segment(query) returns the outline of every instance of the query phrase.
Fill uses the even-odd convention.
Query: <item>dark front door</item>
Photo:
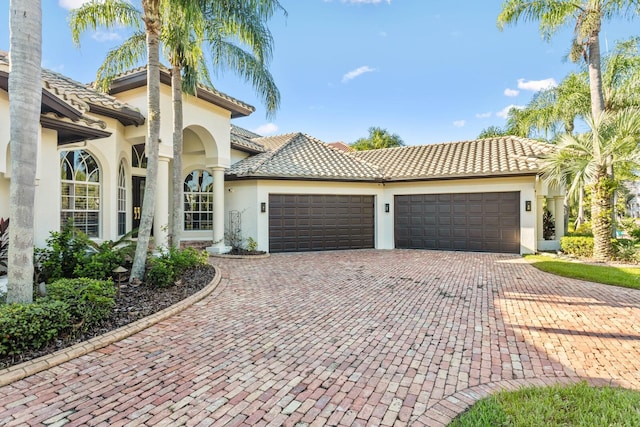
[[[395,248],[401,248],[494,252],[513,253],[520,253],[520,192],[497,192],[488,193],[434,194],[402,195],[395,196]]]
[[[314,251],[327,250],[373,248],[375,244],[374,209],[374,196],[358,195],[320,195],[298,194],[269,194],[269,252]]]
[[[132,229],[135,230],[132,236],[137,238],[137,230],[140,225],[141,214],[142,208],[142,203],[144,195],[146,177],[134,176],[132,178],[132,200],[133,204],[132,213]]]

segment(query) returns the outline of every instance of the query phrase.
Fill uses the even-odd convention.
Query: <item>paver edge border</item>
[[[420,425],[444,427],[450,424],[453,419],[467,410],[478,401],[500,391],[515,391],[524,387],[547,387],[557,385],[570,385],[585,381],[591,386],[613,386],[613,379],[576,376],[543,376],[541,377],[504,380],[480,384],[457,391],[444,397],[427,408],[425,412],[412,421]]]
[[[223,277],[218,267],[213,266],[215,271],[214,277],[205,288],[167,308],[119,328],[88,340],[57,351],[53,353],[0,370],[0,388],[15,382],[70,360],[84,355],[126,338],[166,319],[182,311],[208,296],[217,288]]]

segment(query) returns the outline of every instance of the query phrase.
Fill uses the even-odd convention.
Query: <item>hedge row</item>
[[[37,349],[47,345],[55,338],[64,334],[70,334],[80,330],[85,330],[91,326],[99,323],[109,315],[115,303],[115,287],[112,281],[103,281],[83,278],[79,279],[62,279],[47,285],[47,297],[37,299],[33,304],[0,304],[0,357],[18,354],[30,349]]]

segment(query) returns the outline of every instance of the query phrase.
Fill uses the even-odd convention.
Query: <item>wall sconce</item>
[[[525,201],[525,211],[530,212],[532,209],[532,205],[530,200],[526,200],[528,201]]]
[[[389,213],[390,211],[390,205],[389,203],[385,203],[384,208],[385,213]]]
[[[267,212],[266,211],[266,204],[265,202],[261,202],[260,207],[260,211],[263,213]]]

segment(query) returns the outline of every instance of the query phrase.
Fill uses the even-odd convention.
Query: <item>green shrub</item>
[[[161,252],[159,257],[151,257],[149,260],[149,267],[146,279],[149,284],[158,287],[167,287],[171,286],[181,277],[185,270],[201,265],[206,265],[208,257],[206,251],[199,251],[193,248],[177,249],[172,248]]]
[[[69,220],[63,227],[60,232],[51,232],[49,237],[46,241],[48,246],[43,249],[36,249],[35,256],[35,262],[37,270],[38,281],[48,282],[63,278],[70,278],[75,277],[74,272],[78,265],[86,262],[90,245],[88,236],[80,231],[74,228],[72,220]]]
[[[109,316],[115,304],[115,294],[116,290],[112,281],[103,281],[84,278],[76,279],[61,279],[47,285],[47,300],[56,301],[61,301],[68,305],[71,318],[71,322],[75,325],[80,325],[80,329],[86,331],[89,327],[99,323]]]
[[[128,264],[127,255],[128,257],[128,248],[120,248],[116,247],[116,242],[110,241],[106,241],[100,244],[93,244],[94,252],[86,256],[84,260],[76,265],[74,272],[74,277],[84,277],[99,280],[106,280],[113,277],[113,271],[116,267]]]
[[[592,231],[592,225],[590,221],[586,221],[578,227],[572,232],[567,234],[567,235],[574,236],[593,236]]]
[[[247,249],[251,252],[255,252],[257,249],[258,245],[257,241],[252,238],[253,237],[249,237],[247,240]]]
[[[590,258],[593,254],[593,237],[587,236],[563,236],[560,241],[561,249],[564,253],[580,257]]]
[[[41,348],[68,328],[70,324],[70,315],[67,303],[60,301],[49,301],[41,300],[31,304],[10,304],[0,305],[0,356],[4,356],[18,354],[28,349],[36,349]]]
[[[627,239],[616,239],[613,246],[615,259],[625,262],[636,262],[640,261],[640,250],[637,249],[633,240]]]
[[[629,231],[630,238],[631,237],[636,242],[640,242],[640,228],[634,228]]]

